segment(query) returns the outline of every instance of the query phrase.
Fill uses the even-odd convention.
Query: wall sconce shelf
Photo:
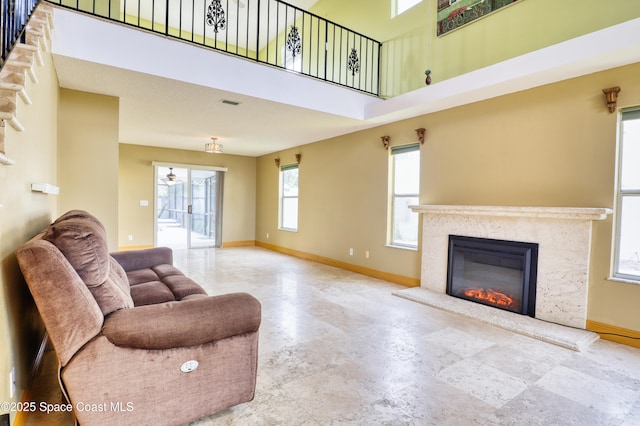
[[[382,136],[381,139],[383,145],[385,149],[389,149],[390,143],[390,136],[386,135],[384,136]]]
[[[612,87],[601,90],[605,95],[608,109],[610,113],[615,112],[617,106],[617,102],[618,94],[621,90],[619,86],[614,86],[616,87]]]

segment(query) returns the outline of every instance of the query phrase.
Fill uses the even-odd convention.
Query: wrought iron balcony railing
[[[40,0],[0,0],[0,7],[1,11],[0,24],[1,27],[0,34],[2,50],[0,66],[4,64],[14,46],[19,42],[25,42],[25,30],[29,19],[32,13],[38,4]]]
[[[374,95],[379,95],[379,77],[381,43],[370,38],[294,6],[278,0],[48,0],[54,4],[189,42],[334,83]]]

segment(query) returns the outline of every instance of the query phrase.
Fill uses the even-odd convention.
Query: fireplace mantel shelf
[[[414,205],[409,208],[414,212],[426,214],[449,215],[497,216],[506,217],[526,217],[549,218],[576,220],[602,220],[606,219],[608,215],[612,214],[612,209],[606,208],[557,207],[496,206],[458,205]]]

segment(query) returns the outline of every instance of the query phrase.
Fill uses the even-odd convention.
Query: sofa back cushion
[[[93,216],[86,212],[78,210],[73,210],[62,216],[47,228],[42,237],[56,246],[76,271],[96,300],[104,315],[111,313],[119,309],[133,307],[129,286],[126,275],[120,266],[109,254],[105,230],[102,224]]]

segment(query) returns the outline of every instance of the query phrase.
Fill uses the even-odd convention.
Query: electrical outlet
[[[133,241],[133,235],[129,234],[131,235],[128,235],[128,239],[129,241]]]
[[[353,248],[349,248],[349,255],[352,256],[353,256],[354,252]]]
[[[366,252],[365,250],[365,258],[368,259],[369,259],[370,255],[370,253],[368,249]]]
[[[270,238],[270,234],[268,233],[266,233],[266,238],[269,239]]]

